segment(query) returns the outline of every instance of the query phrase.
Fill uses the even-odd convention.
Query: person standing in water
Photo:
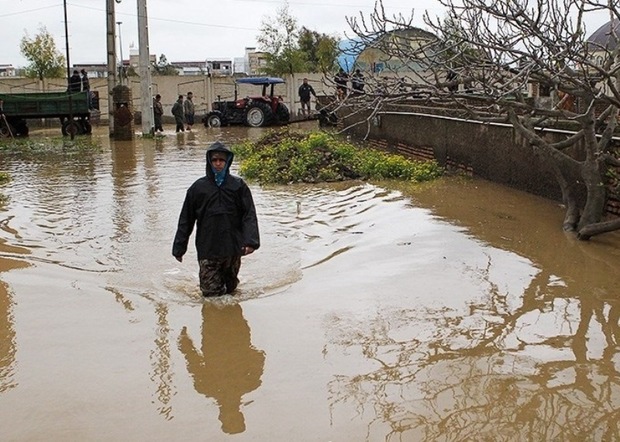
[[[199,264],[200,288],[204,297],[219,296],[232,293],[239,283],[238,274],[241,264],[241,257],[253,253],[260,245],[259,231],[255,207],[250,189],[243,179],[230,173],[230,169],[234,156],[233,152],[220,142],[215,142],[206,151],[206,175],[195,181],[187,191],[179,219],[171,253],[180,263],[187,250],[189,238],[196,224],[196,237],[195,242]]]

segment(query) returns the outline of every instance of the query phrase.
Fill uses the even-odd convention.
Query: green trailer
[[[0,93],[0,97],[3,101],[4,117],[0,119],[0,136],[28,136],[28,130],[27,119],[59,118],[63,135],[89,134],[92,130],[90,119],[92,110],[98,109],[97,93],[84,91],[70,93],[64,92],[14,93]]]

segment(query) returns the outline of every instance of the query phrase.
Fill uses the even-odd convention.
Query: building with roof
[[[596,64],[602,66],[611,55],[610,51],[614,49],[618,44],[619,40],[618,36],[620,31],[620,20],[615,19],[606,23],[600,27],[587,38],[587,48]]]
[[[16,69],[10,64],[0,64],[0,77],[15,77],[16,75]]]
[[[267,65],[267,53],[259,51],[252,51],[247,54],[248,58],[249,71],[247,73],[250,75],[256,75],[261,74],[265,72],[265,68]]]

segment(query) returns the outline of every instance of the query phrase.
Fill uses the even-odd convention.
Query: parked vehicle
[[[60,118],[62,135],[69,135],[90,134],[92,130],[90,121],[91,111],[99,107],[96,92],[89,100],[88,91],[71,93],[65,92],[12,93],[0,93],[0,98],[4,101],[3,108],[6,118],[0,121],[0,136],[27,136],[29,132],[27,119]]]
[[[235,95],[233,101],[222,101],[218,95],[218,101],[212,103],[212,110],[203,117],[202,121],[206,127],[216,127],[239,124],[244,124],[253,127],[262,127],[275,124],[287,124],[290,119],[290,112],[280,97],[274,95],[274,85],[286,83],[282,78],[272,77],[249,77],[237,79],[235,85]],[[262,95],[242,98],[238,98],[238,84],[248,84],[262,86]]]

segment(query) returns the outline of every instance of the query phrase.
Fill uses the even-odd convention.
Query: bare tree
[[[405,98],[425,96],[427,102],[449,101],[470,119],[509,122],[543,160],[548,163],[561,189],[566,211],[563,229],[576,232],[580,239],[586,240],[596,235],[620,229],[620,219],[604,220],[604,214],[608,196],[607,176],[620,164],[612,146],[620,105],[620,51],[619,40],[620,6],[616,2],[591,0],[501,0],[490,2],[486,0],[438,0],[446,9],[446,18],[432,17],[427,13],[423,19],[437,37],[424,39],[405,31],[414,29],[411,17],[387,16],[380,1],[371,16],[350,18],[349,24],[361,46],[379,48],[391,60],[401,60],[401,66],[415,64],[424,75],[395,74],[399,86],[375,84],[363,101],[376,112],[388,103]],[[611,23],[605,42],[588,42],[584,20],[588,15],[607,11]],[[574,125],[574,133],[559,140],[547,138],[544,129],[561,121]],[[541,100],[528,96],[527,90],[533,86],[550,91],[557,99]],[[569,151],[579,151],[581,155],[570,155]],[[616,184],[613,193],[620,190]]]

